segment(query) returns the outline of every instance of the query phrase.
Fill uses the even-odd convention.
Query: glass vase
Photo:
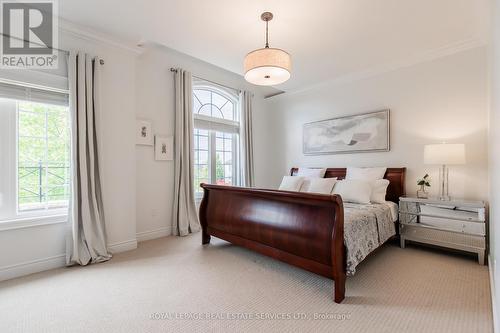
[[[420,189],[418,190],[417,191],[417,197],[420,198],[426,199],[428,198],[428,194],[425,189],[425,185],[420,185]]]

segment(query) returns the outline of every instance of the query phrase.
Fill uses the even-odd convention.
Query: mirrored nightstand
[[[458,200],[442,201],[438,199],[425,199],[409,197],[401,197],[399,207],[400,234],[401,248],[405,248],[405,241],[407,240],[470,252],[477,253],[479,264],[484,265],[486,246],[486,207],[484,201],[468,201]]]

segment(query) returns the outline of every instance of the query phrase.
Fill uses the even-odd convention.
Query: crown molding
[[[415,55],[404,60],[378,65],[366,70],[353,72],[307,86],[303,88],[295,89],[287,91],[283,94],[276,95],[276,100],[281,97],[304,92],[327,85],[340,85],[365,79],[401,69],[414,66],[419,64],[436,60],[448,56],[476,48],[488,45],[487,41],[481,38],[469,38],[457,42],[451,43],[447,45]],[[268,98],[273,99],[274,95]]]
[[[101,43],[106,45],[115,47],[138,55],[143,53],[144,49],[135,45],[132,41],[125,41],[112,36],[95,31],[93,31],[85,27],[81,26],[69,21],[59,18],[59,30],[64,33],[68,34],[74,37],[88,41]]]

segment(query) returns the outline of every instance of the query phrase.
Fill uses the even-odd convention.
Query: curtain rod
[[[54,50],[59,51],[65,53],[69,55],[70,51],[56,48],[53,48]],[[99,59],[99,63],[100,65],[104,65],[105,63],[104,59]]]
[[[241,90],[236,88],[225,85],[214,81],[203,78],[198,76],[192,75],[192,77],[197,79],[209,82],[213,84],[221,86],[232,90],[237,92],[241,92]],[[172,67],[170,70],[171,72],[175,72],[179,71],[177,69]]]
[[[54,50],[59,51],[65,53],[69,55],[70,52],[66,50],[54,48]],[[102,59],[99,59],[99,63],[100,65],[104,65],[105,63],[106,62]]]

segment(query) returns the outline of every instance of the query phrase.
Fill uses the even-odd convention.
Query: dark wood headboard
[[[399,197],[406,195],[405,186],[405,180],[406,168],[387,168],[384,178],[390,181],[387,191],[386,200],[399,203]],[[324,178],[330,178],[337,177],[337,179],[344,179],[346,175],[346,168],[327,168]],[[291,175],[294,176],[298,172],[298,168],[291,168]]]

